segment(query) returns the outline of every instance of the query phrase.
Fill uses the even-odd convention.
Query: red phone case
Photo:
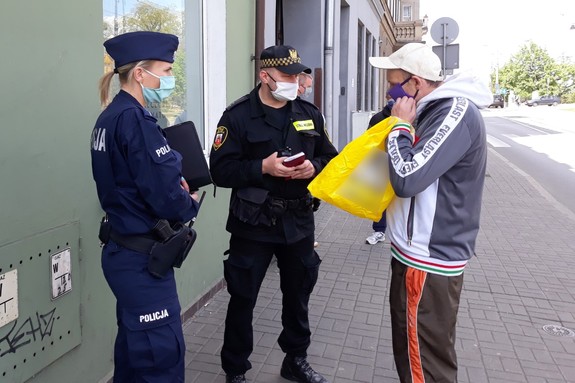
[[[287,167],[293,167],[301,164],[305,161],[306,157],[305,158],[305,153],[301,152],[287,158],[283,161],[283,165]]]

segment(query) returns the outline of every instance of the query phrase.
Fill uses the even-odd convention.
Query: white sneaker
[[[381,232],[374,232],[373,234],[366,238],[366,243],[371,245],[375,245],[376,243],[385,241],[385,233]]]

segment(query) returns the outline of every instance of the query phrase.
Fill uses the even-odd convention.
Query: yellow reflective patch
[[[293,124],[295,128],[297,131],[310,130],[314,130],[314,124],[312,120],[306,120],[304,121],[295,121]]]

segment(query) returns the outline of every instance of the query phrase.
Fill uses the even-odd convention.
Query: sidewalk
[[[490,149],[485,188],[482,221],[475,257],[466,268],[457,331],[457,348],[459,364],[459,382],[479,383],[540,382],[575,382],[575,235],[575,218],[568,210],[549,198],[545,190]],[[317,250],[323,260],[318,281],[310,302],[310,319],[312,330],[312,344],[308,351],[310,364],[333,383],[356,382],[398,382],[392,356],[388,297],[390,262],[389,241],[372,246],[365,244],[365,237],[371,233],[371,222],[357,218],[324,203],[316,215],[317,234],[320,245]],[[228,295],[224,288],[184,326],[187,348],[186,382],[225,382],[219,355],[222,343]],[[272,263],[262,287],[254,315],[254,351],[251,357],[253,368],[247,374],[248,381],[262,383],[289,382],[278,376],[283,355],[276,341],[281,329],[281,296],[277,266]]]

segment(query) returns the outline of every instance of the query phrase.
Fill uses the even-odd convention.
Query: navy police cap
[[[262,51],[260,57],[260,67],[261,69],[274,67],[284,73],[292,75],[302,73],[300,72],[311,73],[311,69],[301,63],[301,59],[296,51],[293,47],[286,45],[278,45],[274,46],[270,46]]]
[[[115,70],[127,64],[144,60],[155,60],[174,63],[174,54],[177,49],[179,41],[177,36],[165,33],[146,31],[137,31],[119,35],[104,42],[104,46],[107,52],[115,62]]]

